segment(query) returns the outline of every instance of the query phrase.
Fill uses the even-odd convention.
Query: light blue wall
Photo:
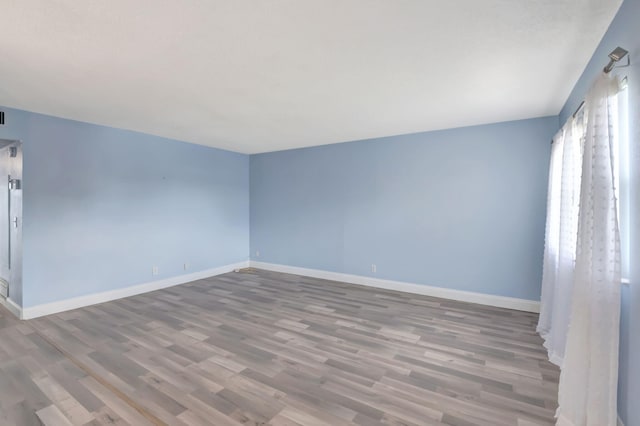
[[[640,343],[640,261],[640,176],[640,0],[625,0],[615,18],[570,96],[560,115],[561,124],[576,109],[593,80],[608,61],[608,54],[618,45],[630,51],[631,67],[614,70],[620,75],[628,76],[630,154],[628,159],[630,167],[629,201],[630,221],[627,231],[630,244],[630,285],[623,288],[623,296],[621,326],[620,376],[619,387],[619,414],[627,426],[640,425]]]
[[[368,276],[539,301],[540,291],[550,140],[558,127],[558,117],[543,118],[384,138],[256,155],[251,155],[251,255],[253,260]],[[377,274],[371,272],[371,264],[377,264]]]
[[[249,245],[249,156],[147,135],[5,108],[7,125],[0,128],[0,138],[22,139],[24,154],[23,289],[22,306],[28,307],[78,296],[125,287],[247,260]],[[159,276],[152,276],[153,265],[159,266]],[[185,262],[191,265],[187,272],[182,268]]]

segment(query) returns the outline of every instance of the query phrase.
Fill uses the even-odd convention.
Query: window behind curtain
[[[625,86],[625,89],[619,92],[617,96],[616,113],[619,131],[617,140],[618,146],[613,148],[617,151],[615,157],[617,163],[615,166],[617,171],[616,194],[618,202],[618,217],[620,232],[621,256],[621,273],[623,280],[628,282],[630,267],[630,210],[629,206],[630,196],[629,144],[628,90]]]

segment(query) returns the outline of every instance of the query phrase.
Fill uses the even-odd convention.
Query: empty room
[[[640,426],[640,0],[454,0],[269,0],[97,1],[0,0],[0,425],[41,425],[466,426]]]

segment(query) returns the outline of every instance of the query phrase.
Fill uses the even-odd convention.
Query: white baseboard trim
[[[22,318],[22,308],[11,299],[6,299],[2,297],[0,297],[0,304],[1,304],[14,315],[18,318]]]
[[[21,319],[30,319],[106,302],[153,291],[186,283],[230,272],[239,269],[245,268],[249,266],[249,261],[244,261],[236,263],[192,273],[168,278],[160,280],[119,289],[112,290],[63,300],[24,308],[21,311]]]
[[[411,283],[381,279],[363,276],[275,264],[253,261],[245,261],[210,269],[119,289],[82,296],[30,307],[22,308],[10,299],[2,300],[3,305],[16,316],[22,319],[30,319],[66,311],[174,286],[226,273],[251,266],[255,268],[279,272],[362,285],[371,287],[405,292],[467,302],[530,312],[539,312],[539,302],[529,300],[464,291]]]
[[[381,279],[363,276],[283,265],[261,262],[251,260],[249,266],[259,269],[305,276],[366,286],[429,296],[466,302],[530,312],[539,313],[540,303],[536,301],[471,292],[424,285],[404,282]]]

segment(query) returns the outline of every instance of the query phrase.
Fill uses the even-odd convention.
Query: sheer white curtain
[[[586,132],[582,171],[582,194],[580,198],[577,249],[574,284],[572,293],[571,316],[565,355],[560,378],[558,425],[615,426],[617,421],[617,404],[618,354],[620,307],[620,242],[616,196],[615,143],[617,128],[617,94],[619,89],[617,80],[601,76],[590,91],[585,102]]]
[[[560,366],[563,360],[569,322],[571,298],[576,247],[582,154],[581,149],[582,122],[572,118],[554,138],[552,149],[550,171],[543,278],[541,311],[537,330],[545,340],[545,346],[548,350],[550,360]]]
[[[617,417],[617,385],[620,300],[620,245],[616,193],[616,180],[617,94],[619,90],[618,80],[602,74],[592,86],[585,100],[584,116],[580,122],[571,120],[555,138],[552,152],[541,308],[538,330],[544,338],[551,360],[561,365],[558,418],[558,426],[615,426]]]

